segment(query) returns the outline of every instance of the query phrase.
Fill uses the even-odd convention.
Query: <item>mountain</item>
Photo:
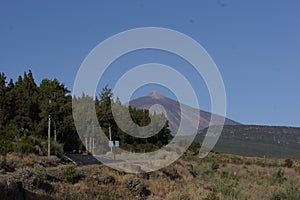
[[[226,117],[224,126],[220,137],[213,150],[217,152],[246,156],[250,156],[272,158],[288,158],[300,160],[300,128],[294,127],[273,126],[243,125],[227,118]],[[214,125],[209,123],[212,114],[208,112],[191,107],[164,96],[156,91],[154,91],[146,96],[135,99],[129,102],[129,105],[137,108],[148,109],[152,112],[160,113],[164,112],[169,121],[170,129],[174,135],[177,131],[181,120],[183,121],[184,130],[188,133],[192,130],[196,130],[192,127],[199,125],[198,133],[195,139],[196,142],[202,143],[207,131],[209,125],[213,127]],[[195,121],[197,112],[200,112],[200,122]],[[183,113],[182,120],[181,118],[180,107],[181,107]],[[156,103],[162,106],[155,106]]]
[[[198,125],[198,131],[199,131],[209,126],[210,120],[212,114],[208,112],[194,108],[184,104],[180,104],[179,102],[169,98],[161,94],[156,91],[154,91],[146,96],[135,99],[130,101],[129,104],[130,106],[141,109],[150,109],[151,112],[161,113],[163,112],[166,116],[169,122],[169,126],[173,135],[177,133],[181,121],[183,129],[186,134],[193,134]],[[225,125],[239,125],[241,124],[230,119],[225,118]],[[195,120],[198,113],[200,113],[200,121]],[[183,113],[183,115],[181,119],[181,108]],[[162,106],[154,105],[158,104]],[[163,111],[162,107],[165,109]],[[221,118],[221,116],[217,116]],[[210,124],[213,125],[215,124]]]

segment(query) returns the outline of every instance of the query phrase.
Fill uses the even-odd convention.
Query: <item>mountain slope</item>
[[[214,146],[214,151],[225,153],[234,154],[245,156],[249,156],[279,158],[289,158],[296,159],[300,160],[300,128],[292,127],[270,126],[244,125],[239,125],[235,126],[224,126],[222,133],[215,147]],[[204,129],[201,133],[196,136],[195,141],[200,142],[201,144],[208,129]]]
[[[180,104],[180,103],[174,100],[164,96],[153,90],[149,95],[135,99],[129,102],[130,106],[141,109],[150,109],[151,106],[158,104],[162,106],[165,110],[165,112],[158,106],[151,107],[151,111],[158,113],[164,112],[167,117],[172,134],[176,134],[181,121],[182,120],[183,130],[188,134],[193,134],[198,125],[198,131],[199,131],[209,126],[211,115],[211,113],[188,106],[184,104]],[[239,125],[239,123],[232,120],[225,118],[225,125]],[[200,111],[200,120],[199,122],[194,119],[198,118],[196,116]],[[183,113],[182,119],[181,118],[181,108]]]

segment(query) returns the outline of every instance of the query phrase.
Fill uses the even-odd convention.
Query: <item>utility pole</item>
[[[92,140],[93,138],[93,142],[92,153],[94,156],[95,152],[95,138],[93,136]]]
[[[89,140],[89,152],[92,153],[92,137],[90,137]]]
[[[92,127],[93,127],[93,131],[92,134],[93,132],[92,143],[92,153],[94,156],[95,152],[95,138],[96,132],[95,134],[96,130],[95,125],[94,123]]]
[[[56,124],[54,127],[54,141],[56,142],[57,141],[57,137]]]
[[[51,149],[50,143],[51,131],[51,117],[49,112],[48,119],[48,157],[50,157],[50,153]],[[49,98],[49,107],[51,105],[51,101]]]
[[[110,124],[109,125],[109,140],[112,141],[112,136]],[[113,153],[113,147],[109,147],[111,148],[111,152]]]
[[[85,138],[85,143],[86,151],[88,152],[89,151],[88,148],[88,140],[86,136]]]

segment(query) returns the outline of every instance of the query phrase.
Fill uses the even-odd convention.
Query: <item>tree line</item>
[[[23,76],[19,76],[17,81],[8,80],[4,73],[0,73],[0,153],[5,154],[11,152],[22,153],[34,153],[42,155],[47,155],[47,144],[48,116],[51,115],[51,153],[59,155],[69,151],[83,151],[85,148],[77,133],[72,114],[72,97],[69,90],[65,86],[56,79],[50,80],[45,78],[37,86],[32,73],[29,69],[29,72],[24,72]],[[151,120],[149,111],[137,109],[123,105],[118,99],[114,100],[112,91],[106,85],[102,90],[98,97],[92,98],[95,104],[98,121],[104,133],[108,136],[110,127],[113,134],[114,140],[119,140],[121,148],[137,151],[147,151],[154,150],[168,143],[172,136],[168,128],[167,120],[162,130],[157,134],[151,137],[145,139],[132,137],[124,132],[119,128],[114,120],[111,110],[112,104],[117,104],[120,110],[129,109],[130,114],[133,121],[140,126],[144,126],[149,124]],[[154,115],[151,119],[164,120],[162,115]],[[80,98],[88,98],[84,96]]]

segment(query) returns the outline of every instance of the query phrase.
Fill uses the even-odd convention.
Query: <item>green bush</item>
[[[299,200],[300,198],[300,192],[299,185],[296,180],[292,180],[290,181],[289,181],[285,187],[285,192],[287,199],[292,200]]]
[[[284,172],[280,167],[274,175],[272,182],[272,184],[282,184],[286,179],[284,176]]]
[[[12,141],[9,141],[4,139],[0,139],[0,153],[1,155],[5,155],[13,150],[13,146],[11,142]]]
[[[239,199],[238,197],[240,193],[240,191],[235,188],[235,184],[224,180],[220,180],[220,181],[215,187],[217,191],[218,192],[222,193],[225,196],[230,199]]]
[[[8,131],[2,127],[0,125],[0,154],[2,155],[6,155],[8,153],[13,151],[13,145],[12,141],[14,137],[14,136],[11,130],[9,131]]]
[[[67,167],[65,170],[64,168],[63,174],[65,181],[71,184],[74,184],[78,182],[80,178],[79,174],[76,172],[74,166],[71,166]]]
[[[38,149],[36,148],[35,141],[31,138],[23,138],[19,144],[17,148],[19,153],[28,155],[30,153],[38,153]]]
[[[228,179],[229,177],[229,173],[226,171],[222,171],[220,176],[221,176],[222,179]]]
[[[201,174],[204,180],[208,180],[210,178],[214,176],[214,171],[211,169],[205,169]]]
[[[48,148],[48,144],[46,139],[33,136],[23,136],[20,141],[17,145],[16,148],[16,152],[21,154],[25,154],[27,155],[31,153],[37,154],[43,156],[47,155]],[[63,148],[63,144],[61,144],[53,140],[51,142],[51,155],[54,155],[58,157],[62,157],[63,153],[64,153]]]
[[[61,158],[64,153],[63,144],[61,144],[55,141],[51,141],[51,155],[54,155],[60,158]]]
[[[272,200],[298,200],[300,199],[300,195],[299,182],[298,182],[295,180],[291,180],[285,184],[285,185],[282,190],[277,190],[272,194],[271,199]]]
[[[272,195],[271,198],[271,200],[282,200],[286,199],[286,196],[284,192],[276,190]]]
[[[219,169],[220,166],[219,165],[216,161],[213,161],[211,164],[211,169],[215,171]]]

